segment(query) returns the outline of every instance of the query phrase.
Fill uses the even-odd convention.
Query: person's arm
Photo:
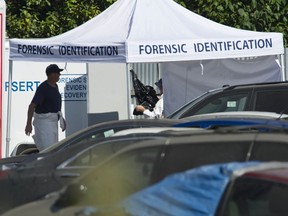
[[[25,129],[25,134],[29,136],[32,132],[32,120],[36,105],[37,104],[35,104],[32,102],[31,102],[28,108],[27,117],[27,121]]]
[[[153,111],[148,110],[150,109],[145,109],[145,107],[141,105],[137,105],[135,108],[136,111],[141,112],[147,117],[152,118],[163,118],[163,97],[162,94],[158,102],[156,103],[154,109],[153,107]]]
[[[63,133],[66,129],[66,126],[67,128],[65,117],[64,119],[63,115],[61,111],[58,112],[60,123],[60,127],[62,130]]]
[[[64,127],[62,128],[62,132],[64,132],[66,130],[67,126],[65,118],[63,118]]]
[[[147,117],[152,118],[156,118],[156,114],[154,110],[152,111],[151,111],[147,109],[145,109],[143,113],[143,115],[145,115]]]
[[[143,112],[144,115],[149,117],[150,118],[163,118],[163,99],[162,96],[156,104],[153,110],[154,111],[151,111],[147,109],[146,108]]]

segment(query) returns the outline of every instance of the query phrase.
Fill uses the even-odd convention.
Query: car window
[[[278,143],[275,139],[275,141],[256,141],[254,146],[253,147],[251,154],[250,160],[267,161],[288,161],[288,156],[287,158],[288,152],[288,145],[286,142],[282,142],[278,141]]]
[[[193,115],[210,113],[220,112],[239,111],[244,111],[247,103],[248,93],[239,93],[241,94],[229,95],[222,95],[219,97],[215,97],[211,100],[202,105]]]
[[[155,148],[142,149],[142,150],[126,153],[128,154],[120,155],[117,160],[119,161],[113,163],[113,167],[117,167],[117,170],[121,170],[121,171],[120,175],[124,178],[126,179],[139,188],[143,188],[143,187],[148,185],[150,181],[150,179],[152,172],[155,168],[153,167],[157,165],[157,163],[156,162],[160,154],[161,148],[157,147],[153,147]]]
[[[64,168],[87,167],[96,165],[125,147],[129,145],[135,144],[136,142],[145,141],[143,140],[153,139],[153,137],[147,137],[143,136],[145,137],[141,137],[126,139],[124,138],[123,140],[119,139],[119,140],[108,140],[105,142],[95,144],[79,153],[59,166],[59,168]]]
[[[100,166],[94,171],[91,172],[80,181],[81,187],[88,189],[84,197],[81,198],[81,203],[89,204],[93,204],[98,206],[104,203],[116,201],[124,197],[126,197],[132,193],[136,192],[149,185],[150,181],[150,177],[153,169],[154,169],[161,154],[162,148],[161,146],[157,147],[152,147],[130,151],[113,158],[108,162]]]
[[[272,90],[266,91],[262,91],[256,92],[255,109],[255,111],[267,111],[272,112],[281,113],[284,111],[285,114],[288,114],[288,99],[287,101],[288,95],[288,90],[286,89],[282,89],[284,90],[280,90],[270,91]]]
[[[249,141],[236,141],[231,142],[210,142],[206,143],[204,142],[191,144],[187,144],[171,145],[165,153],[165,158],[163,163],[161,163],[160,172],[155,173],[154,182],[158,181],[170,174],[173,173],[182,171],[207,164],[217,163],[221,163],[235,161],[245,161],[251,142]],[[201,155],[201,157],[198,156]]]
[[[218,216],[248,216],[279,216],[286,215],[288,211],[288,207],[287,203],[288,197],[288,185],[275,182],[262,180],[249,177],[239,177],[235,182],[233,186],[227,202],[225,205],[223,214],[218,214]]]
[[[71,159],[65,162],[61,167],[69,168],[76,167],[87,167],[92,166],[102,161],[107,157],[112,155],[114,152],[113,144],[111,143],[107,143],[103,144],[95,145],[94,146],[87,149],[86,149]]]
[[[205,93],[197,97],[191,101],[185,104],[178,109],[174,112],[165,118],[172,118],[170,119],[176,118],[176,119],[182,116],[183,114],[184,113],[196,104],[200,102],[200,101],[205,99],[206,97],[210,95],[209,92],[205,92]]]

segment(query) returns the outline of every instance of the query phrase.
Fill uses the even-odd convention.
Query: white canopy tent
[[[283,35],[280,33],[270,33],[256,32],[237,29],[219,24],[198,15],[188,10],[171,0],[118,0],[106,10],[94,18],[80,26],[63,34],[53,37],[45,39],[10,39],[10,60],[17,60],[44,61],[62,61],[67,62],[71,61],[84,62],[123,62],[128,63],[185,61],[211,59],[219,59],[256,56],[276,55],[284,53],[283,40]]]
[[[113,62],[134,63],[149,62],[166,63],[188,61],[196,61],[258,56],[275,56],[284,53],[283,40],[283,35],[280,33],[265,33],[242,30],[222,25],[200,16],[188,10],[171,0],[118,0],[102,13],[80,26],[65,33],[54,37],[43,39],[10,39],[10,72],[12,75],[12,69],[13,61],[19,61],[80,62]],[[163,77],[164,84],[170,80]],[[177,88],[177,86],[169,86],[169,88]],[[165,94],[166,102],[169,97]]]

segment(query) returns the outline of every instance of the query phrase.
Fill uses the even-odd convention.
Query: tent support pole
[[[8,93],[7,112],[7,117],[6,134],[6,158],[7,156],[8,158],[10,149],[9,150],[10,145],[10,141],[11,139],[10,135],[11,123],[11,108],[12,90],[12,77],[13,65],[13,61],[11,60],[9,60],[9,75],[8,80],[9,84]]]
[[[282,76],[283,81],[287,80],[286,79],[285,68],[285,63],[284,54],[279,55],[281,56],[281,62]]]
[[[130,64],[126,63],[126,70],[127,86],[127,101],[128,119],[131,119],[131,86],[130,79],[131,81],[130,76]]]

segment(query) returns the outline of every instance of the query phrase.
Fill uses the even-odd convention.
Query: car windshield
[[[172,119],[177,118],[183,114],[187,109],[185,108],[193,106],[195,104],[196,104],[204,98],[207,97],[205,96],[211,93],[209,92],[205,92],[205,93],[197,97],[191,101],[187,103],[174,112],[165,118]]]

